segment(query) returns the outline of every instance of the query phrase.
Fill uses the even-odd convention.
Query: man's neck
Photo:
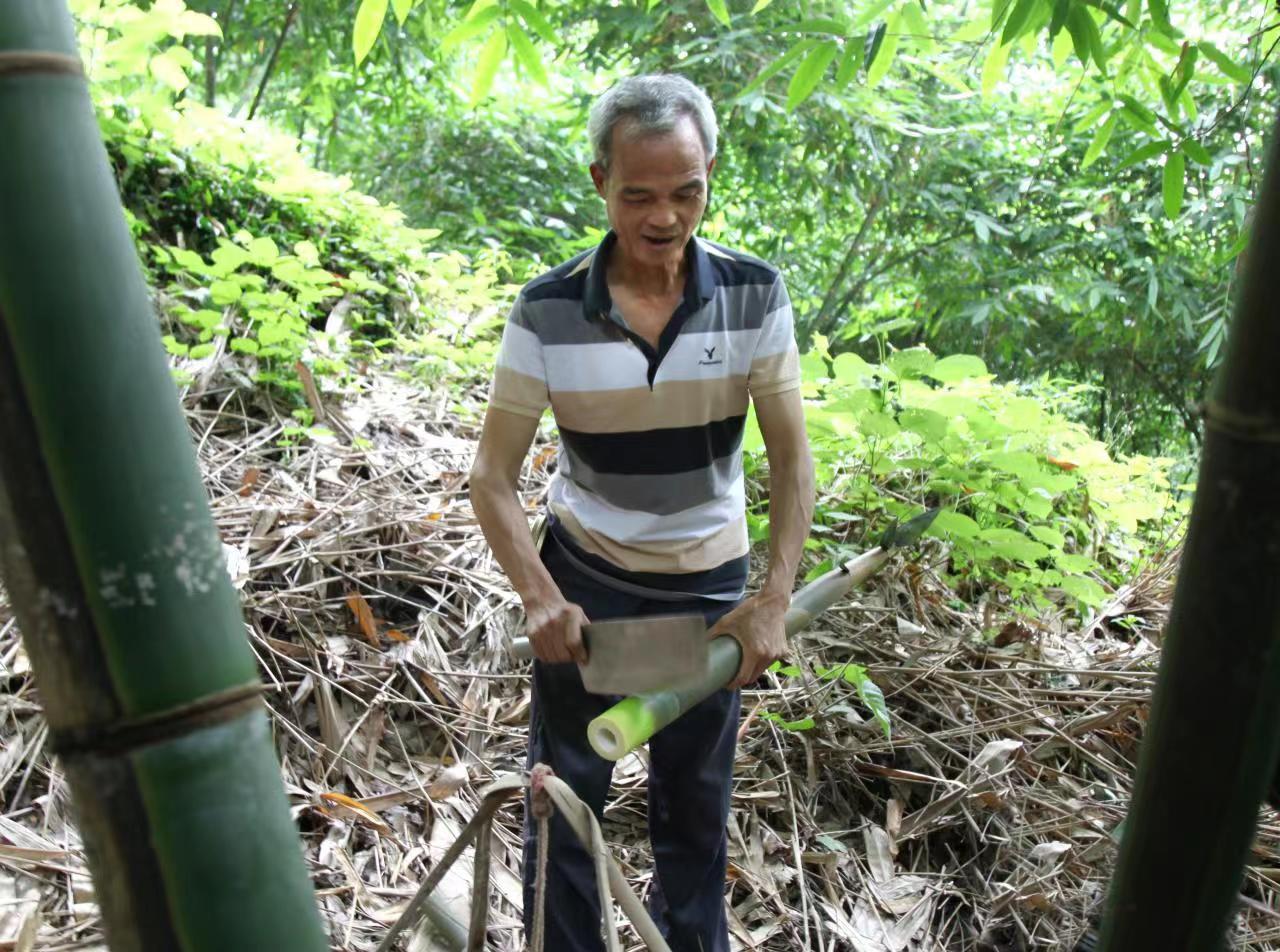
[[[682,293],[686,282],[687,263],[683,254],[675,263],[654,267],[646,266],[624,258],[615,247],[608,263],[607,276],[610,285],[625,287],[631,294],[651,298],[666,298]]]

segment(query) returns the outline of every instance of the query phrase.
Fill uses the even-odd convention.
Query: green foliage
[[[832,355],[821,337],[802,360],[809,432],[824,498],[815,515],[814,539],[829,559],[814,571],[825,570],[874,537],[877,524],[914,514],[923,505],[944,507],[929,532],[947,543],[950,584],[974,598],[981,593],[1034,612],[1052,609],[1089,611],[1106,599],[1106,585],[1118,583],[1152,537],[1184,511],[1170,494],[1167,459],[1115,458],[1086,429],[1050,407],[1072,386],[1058,379],[1023,386],[996,382],[979,358],[960,354],[938,359],[924,347],[890,352],[882,362],[870,363],[851,353]],[[749,428],[745,448],[758,455],[763,445],[757,429]],[[762,516],[752,515],[753,535],[763,534]]]
[[[171,41],[217,31],[215,24],[172,3],[158,3],[147,13],[122,3],[82,9],[82,41],[92,65],[95,101],[139,245],[170,329],[163,340],[180,382],[189,382],[194,365],[229,353],[238,355],[253,380],[302,399],[301,367],[316,377],[343,380],[391,349],[411,353],[424,380],[464,371],[473,378],[492,355],[488,346],[471,346],[489,327],[510,290],[497,279],[506,255],[488,251],[475,263],[459,253],[431,250],[439,230],[409,228],[401,212],[354,190],[349,179],[317,172],[300,156],[294,139],[189,101],[175,102],[170,91],[135,78],[155,74],[154,62],[175,63]],[[285,438],[332,436],[308,420],[285,431]]]

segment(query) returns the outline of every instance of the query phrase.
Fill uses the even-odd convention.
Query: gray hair
[[[595,101],[591,108],[588,123],[588,134],[593,148],[595,161],[604,169],[608,169],[614,128],[622,121],[628,120],[637,135],[650,135],[671,132],[682,117],[687,116],[694,122],[709,160],[715,157],[718,131],[716,116],[711,101],[703,90],[682,76],[671,74],[651,74],[624,78],[615,84]]]

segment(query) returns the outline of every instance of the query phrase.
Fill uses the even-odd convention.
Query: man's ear
[[[593,162],[590,166],[590,171],[594,185],[599,195],[605,199],[605,186],[607,178],[607,173],[599,163]]]

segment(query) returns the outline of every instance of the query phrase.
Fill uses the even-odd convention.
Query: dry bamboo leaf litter
[[[927,566],[896,563],[795,641],[798,677],[767,676],[767,687],[746,692],[729,836],[730,867],[726,891],[734,947],[765,952],[1069,949],[1103,894],[1114,852],[1111,836],[1124,814],[1178,560],[1172,547],[1081,626],[1056,617],[1028,619],[989,605],[960,611],[941,577]],[[243,599],[247,632],[259,660],[285,781],[335,950],[370,951],[478,805],[478,791],[496,775],[522,767],[529,705],[526,670],[509,660],[504,646],[520,625],[518,606],[473,521],[464,486],[483,403],[476,397],[458,417],[454,395],[414,385],[392,372],[372,372],[347,394],[316,387],[315,397],[351,438],[289,447],[277,445],[288,415],[226,373],[212,378],[186,410],[232,578]],[[101,925],[61,773],[48,751],[35,687],[5,595],[0,589],[0,674],[4,679],[0,758],[0,948],[102,949]],[[1232,940],[1238,949],[1272,949],[1280,935],[1280,822],[1264,808]],[[651,878],[645,835],[646,759],[642,750],[619,764],[603,831],[624,871],[642,895]],[[519,949],[519,809],[501,813],[492,836],[494,950]],[[815,668],[849,661],[866,666],[887,697],[895,730],[887,741],[848,685],[812,676]],[[536,512],[555,457],[544,441],[527,463],[524,504]],[[456,915],[465,921],[468,866],[445,878]],[[816,723],[806,732],[788,732],[763,714]],[[434,947],[424,930],[410,947]]]

